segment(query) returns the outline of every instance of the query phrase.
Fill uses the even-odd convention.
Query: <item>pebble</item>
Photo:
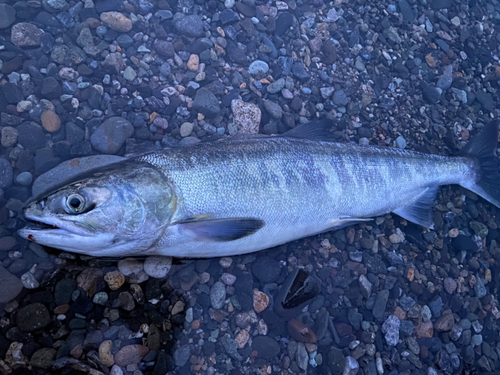
[[[195,54],[191,54],[187,63],[187,67],[190,71],[197,72],[199,68],[199,56]]]
[[[124,71],[123,76],[126,80],[131,82],[132,81],[137,77],[137,73],[131,66],[127,66]]]
[[[278,343],[272,338],[268,336],[255,336],[252,341],[252,349],[257,352],[257,358],[268,359],[272,359],[280,353],[280,347]]]
[[[254,60],[250,65],[248,69],[248,72],[253,75],[255,75],[260,73],[262,74],[266,74],[269,70],[269,66],[266,62],[259,60]]]
[[[100,18],[103,23],[108,27],[116,31],[120,32],[125,33],[129,32],[132,28],[132,21],[124,15],[122,13],[114,11],[106,12],[101,13]]]
[[[32,354],[29,364],[32,366],[44,369],[49,369],[52,365],[57,353],[56,349],[50,348],[42,348]]]
[[[236,335],[235,340],[237,344],[238,348],[243,349],[248,342],[250,337],[248,330],[243,329]]]
[[[217,281],[219,282],[214,283],[214,284],[210,290],[210,301],[212,308],[217,309],[221,309],[224,305],[226,297],[226,289],[225,285],[221,282]]]
[[[344,370],[343,375],[355,375],[358,373],[359,369],[359,365],[358,361],[354,358],[350,356],[347,356]]]
[[[16,46],[21,47],[37,47],[40,45],[44,32],[34,25],[30,23],[25,22],[21,22],[14,25],[11,30],[11,40]]]
[[[10,163],[6,159],[0,158],[0,189],[5,189],[9,188],[12,184],[13,180],[13,169]]]
[[[4,304],[9,302],[15,299],[19,294],[22,291],[23,287],[21,280],[17,277],[9,272],[8,270],[1,266],[0,267],[0,285],[2,285],[2,293],[0,293],[0,303]]]
[[[269,114],[272,117],[276,119],[281,119],[282,115],[283,115],[283,111],[279,104],[269,100],[265,100],[264,102],[264,106],[266,110]]]
[[[166,277],[170,270],[172,265],[172,258],[165,256],[149,256],[144,262],[144,270],[147,275],[153,278],[161,279]]]
[[[114,361],[117,366],[123,367],[134,364],[138,364],[145,355],[149,352],[149,348],[147,346],[139,345],[126,345],[117,352],[114,357]]]
[[[290,335],[294,339],[299,342],[308,343],[315,343],[318,341],[318,337],[312,329],[301,321],[297,319],[290,319],[287,325],[287,328]]]
[[[125,277],[120,271],[116,270],[117,271],[111,271],[107,273],[104,277],[104,279],[110,288],[112,290],[116,290],[120,288],[125,282]]]
[[[203,33],[203,22],[200,16],[196,15],[186,15],[188,16],[179,17],[174,20],[174,25],[177,30],[180,34],[185,35],[189,37],[200,37]]]
[[[113,345],[113,341],[111,340],[106,340],[101,343],[101,344],[98,351],[99,353],[99,357],[103,365],[109,367],[114,365],[114,357],[112,353]]]
[[[405,139],[401,136],[398,136],[395,141],[397,147],[401,149],[405,149],[407,145],[407,143]]]
[[[437,331],[442,332],[447,332],[451,330],[453,328],[454,324],[454,318],[452,313],[445,313],[437,319],[435,323],[434,322],[434,327]]]
[[[253,306],[256,313],[260,313],[264,311],[267,307],[269,304],[269,297],[263,292],[258,290],[254,290],[253,297]]]
[[[285,86],[285,80],[284,78],[280,78],[267,86],[267,92],[271,94],[274,94],[280,92]]]
[[[182,346],[175,350],[173,357],[175,362],[176,367],[184,367],[187,363],[189,359],[191,356],[191,345],[187,344]]]
[[[193,109],[201,113],[206,116],[213,117],[217,116],[221,110],[219,103],[219,101],[215,95],[209,90],[204,88],[200,88],[197,92],[195,97],[193,101]]]
[[[390,315],[383,324],[382,327],[382,331],[385,335],[385,340],[389,346],[395,346],[399,343],[399,339],[400,319],[394,315]]]
[[[92,134],[90,138],[90,142],[95,149],[106,154],[115,154],[124,144],[127,138],[131,137],[134,132],[134,127],[128,120],[121,117],[110,117],[101,124]]]
[[[0,29],[4,29],[7,28],[14,23],[16,16],[16,10],[11,6],[7,4],[3,3],[1,4],[0,5]]]
[[[56,132],[60,129],[61,125],[61,121],[59,116],[53,111],[48,111],[42,112],[41,119],[42,125],[46,131],[53,133]]]
[[[10,126],[6,126],[1,129],[1,145],[6,148],[14,146],[17,142],[18,138],[18,130],[15,128]]]
[[[37,331],[47,326],[50,322],[50,316],[46,306],[39,302],[35,302],[24,307],[20,309],[17,315],[17,325],[21,331],[28,332],[32,332]]]
[[[127,258],[120,260],[118,263],[118,268],[121,273],[125,276],[130,276],[139,274],[144,268],[143,263],[142,261],[135,258]]]
[[[251,103],[247,103],[240,99],[233,99],[231,105],[233,115],[233,120],[239,132],[244,133],[251,134],[255,134],[259,132],[259,127],[261,119],[262,114],[260,109],[255,104]]]
[[[180,134],[182,137],[186,137],[190,135],[191,135],[192,131],[193,131],[194,125],[192,122],[185,122],[181,125],[180,130]]]

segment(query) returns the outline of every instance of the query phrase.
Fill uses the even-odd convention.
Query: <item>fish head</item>
[[[20,236],[39,244],[71,252],[95,256],[111,256],[138,255],[150,248],[160,237],[172,218],[176,207],[176,198],[170,184],[162,173],[147,163],[137,162],[126,162],[112,165],[100,170],[92,171],[60,185],[41,195],[27,204],[24,213],[27,220],[35,223],[35,226],[27,226],[19,231]]]

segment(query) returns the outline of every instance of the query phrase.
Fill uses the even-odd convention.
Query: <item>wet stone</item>
[[[45,327],[50,323],[50,318],[49,313],[46,307],[42,304],[37,302],[26,306],[19,310],[17,317],[17,324],[20,329],[25,332],[31,332],[36,331]]]
[[[189,16],[178,17],[174,17],[174,23],[175,27],[180,34],[185,35],[189,37],[200,37],[203,33],[203,22],[200,16],[196,15],[187,15]]]
[[[221,282],[215,282],[210,291],[210,298],[211,306],[215,309],[221,309],[224,305],[226,297],[226,289],[225,285]]]
[[[200,112],[206,116],[213,117],[217,116],[221,110],[219,104],[219,102],[217,98],[212,92],[207,89],[201,88],[203,89],[198,90],[196,94],[195,98],[193,102],[193,107],[196,111]]]
[[[21,22],[12,26],[11,35],[11,40],[16,46],[21,47],[36,47],[40,45],[43,33],[39,28],[32,24],[24,22]]]
[[[257,352],[257,358],[270,359],[278,355],[280,351],[280,347],[278,343],[272,338],[268,336],[257,336],[253,338],[252,349]]]
[[[389,298],[389,291],[384,289],[377,294],[372,312],[374,317],[378,319],[382,317],[386,310],[387,303]]]
[[[280,264],[275,260],[266,256],[262,256],[257,259],[254,263],[252,267],[252,271],[254,275],[260,280],[262,284],[268,284],[273,282],[277,280],[281,272]]]
[[[5,189],[9,188],[12,184],[13,180],[13,170],[11,164],[6,159],[0,158],[0,187],[1,189]]]
[[[2,285],[2,293],[0,293],[0,303],[7,303],[11,301],[17,297],[22,290],[23,286],[20,279],[11,273],[6,269],[0,265],[0,285]]]
[[[390,315],[387,319],[382,326],[382,331],[385,335],[385,340],[389,346],[395,346],[399,343],[399,338],[400,320],[394,315]]]
[[[108,154],[114,154],[122,147],[126,140],[128,138],[133,135],[134,130],[133,125],[127,120],[121,117],[110,117],[100,125],[92,135],[90,139],[92,146],[100,152]]]

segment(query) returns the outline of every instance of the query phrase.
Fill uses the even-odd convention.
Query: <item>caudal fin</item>
[[[474,192],[496,206],[500,208],[500,174],[497,155],[499,123],[497,119],[490,123],[461,150],[460,155],[473,157],[478,163],[480,171],[476,171],[478,177],[475,183],[467,184],[466,188]]]

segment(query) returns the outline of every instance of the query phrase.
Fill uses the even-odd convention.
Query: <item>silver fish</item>
[[[161,255],[183,257],[211,257],[243,254],[268,248],[391,212],[427,228],[432,228],[432,208],[439,185],[460,184],[500,208],[500,176],[497,157],[498,125],[496,121],[488,125],[455,157],[431,155],[388,147],[375,147],[336,143],[318,140],[323,137],[318,129],[325,124],[311,123],[295,129],[285,136],[208,142],[185,148],[170,149],[144,155],[84,174],[49,191],[27,205],[24,215],[27,219],[44,225],[24,228],[18,232],[22,237],[44,245],[72,252],[98,256]]]

